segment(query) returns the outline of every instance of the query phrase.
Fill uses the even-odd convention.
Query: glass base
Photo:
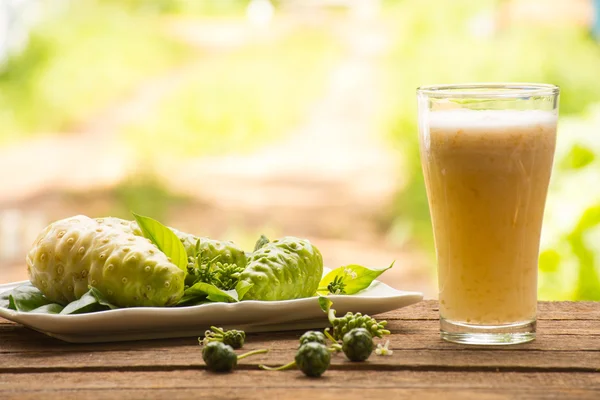
[[[534,340],[536,336],[536,320],[503,325],[476,325],[450,321],[440,317],[441,330],[440,328],[441,338],[449,342],[462,344],[475,345],[509,345],[529,342]]]

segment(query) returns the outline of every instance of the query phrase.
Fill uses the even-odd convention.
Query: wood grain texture
[[[586,301],[588,302],[538,302],[538,320],[556,319],[561,320],[574,320],[578,319],[587,320],[600,320],[600,309],[597,302]],[[401,319],[405,320],[409,319],[422,320],[427,319],[436,321],[439,317],[438,301],[426,300],[411,306],[387,313],[379,314],[384,319]]]
[[[150,399],[159,398],[272,399],[310,398],[314,399],[351,398],[370,399],[393,398],[444,399],[449,398],[472,399],[600,399],[600,303],[540,303],[539,333],[537,341],[523,345],[495,348],[461,346],[444,342],[439,337],[437,302],[426,301],[413,306],[377,316],[388,320],[392,334],[388,338],[394,353],[391,357],[372,357],[365,363],[350,363],[341,353],[333,357],[331,367],[322,379],[307,379],[299,371],[269,372],[258,370],[258,364],[278,365],[293,359],[300,331],[257,334],[249,334],[244,351],[269,347],[271,353],[242,360],[235,374],[217,375],[204,371],[200,348],[195,338],[92,344],[70,344],[49,337],[8,321],[0,319],[0,399],[72,399],[93,398],[108,399],[139,398]]]
[[[508,389],[500,391],[496,389],[486,389],[482,390],[474,389],[396,388],[351,389],[345,388],[313,388],[304,386],[300,388],[263,388],[241,389],[234,386],[228,386],[223,388],[205,389],[200,392],[195,389],[183,388],[171,389],[157,388],[134,390],[111,389],[107,390],[87,390],[71,389],[67,391],[53,392],[44,391],[40,392],[10,393],[3,395],[3,399],[8,400],[64,400],[79,400],[86,399],[109,400],[137,399],[152,400],[179,400],[200,399],[223,400],[258,400],[273,399],[280,400],[291,399],[296,400],[300,399],[323,400],[342,399],[379,400],[385,399],[446,400],[513,400],[517,399],[540,400],[598,400],[598,392],[582,389],[561,389],[551,392],[533,389]]]
[[[455,397],[460,398],[508,399],[513,398],[565,398],[594,399],[600,391],[600,374],[590,373],[530,373],[395,371],[365,373],[361,371],[327,371],[321,379],[309,379],[297,371],[275,372],[255,371],[238,371],[234,374],[214,374],[199,370],[184,371],[136,372],[116,373],[105,372],[89,373],[65,373],[3,374],[0,378],[0,397],[7,398],[16,393],[25,398],[77,398],[75,396],[113,399],[130,397],[137,398],[159,398],[166,396],[177,398],[195,397],[210,398],[249,398],[253,399],[276,398],[393,398],[400,396],[411,398]]]

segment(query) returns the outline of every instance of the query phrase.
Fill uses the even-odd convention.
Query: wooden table
[[[215,374],[205,371],[196,338],[98,344],[68,344],[0,319],[0,399],[33,399],[37,400],[102,398],[111,399],[233,399],[238,398],[261,399],[446,399],[450,398],[471,399],[600,399],[600,303],[539,303],[538,339],[531,343],[509,347],[492,348],[468,347],[446,343],[439,339],[437,302],[425,301],[411,307],[380,315],[389,321],[392,357],[373,356],[365,363],[350,363],[341,354],[333,357],[332,365],[321,379],[306,378],[299,371],[269,372],[257,369],[258,363],[281,364],[293,359],[300,332],[249,334],[245,349],[271,348],[270,353],[242,360],[234,374]]]

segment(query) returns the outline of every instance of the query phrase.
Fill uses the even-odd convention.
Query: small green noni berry
[[[327,370],[330,364],[331,357],[330,352],[326,346],[317,342],[309,342],[304,344],[299,348],[295,357],[295,362],[299,369],[306,375],[310,377],[319,377]]]
[[[229,372],[233,370],[237,364],[237,356],[231,346],[223,344],[222,342],[215,341],[207,343],[203,348],[202,356],[208,370],[215,372]]]
[[[308,331],[302,335],[299,340],[301,346],[307,343],[312,342],[320,343],[321,344],[326,345],[326,338],[324,334],[318,331]]]
[[[318,331],[307,331],[299,338],[300,345],[295,356],[295,360],[287,364],[277,367],[271,367],[263,365],[258,365],[262,369],[272,371],[281,371],[298,368],[306,375],[310,377],[319,377],[327,370],[330,364],[331,357],[330,353],[336,351],[341,351],[341,346],[335,342],[330,349],[326,345],[327,338],[324,334]]]
[[[364,361],[368,359],[372,352],[374,346],[372,336],[368,330],[364,328],[355,328],[343,336],[343,340],[342,349],[344,353],[350,361]]]
[[[236,355],[232,347],[219,341],[213,341],[208,343],[203,347],[202,356],[208,370],[214,372],[231,372],[236,366],[238,360],[249,356],[269,352],[265,349],[252,351],[239,356]]]

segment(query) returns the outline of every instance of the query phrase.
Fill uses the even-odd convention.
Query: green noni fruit
[[[158,248],[147,239],[135,234],[137,226],[127,221],[111,218],[92,219],[81,215],[54,222],[43,230],[35,241],[26,258],[30,280],[49,300],[65,305],[79,298],[88,291],[88,286],[92,286],[99,290],[110,303],[120,307],[151,306],[168,306],[177,303],[183,294],[185,272],[172,263]]]
[[[321,252],[307,240],[293,237],[284,237],[284,238],[267,243],[252,253],[248,265],[240,276],[238,287],[251,286],[242,298],[246,300],[267,300],[271,301],[303,298],[313,296],[316,292],[323,273],[323,262]]]
[[[184,246],[188,257],[195,257],[199,255],[204,258],[218,262],[230,264],[235,264],[242,268],[246,266],[247,261],[245,252],[233,242],[229,241],[221,241],[203,237],[198,237],[194,235],[179,231],[173,228],[170,228],[180,240]]]

